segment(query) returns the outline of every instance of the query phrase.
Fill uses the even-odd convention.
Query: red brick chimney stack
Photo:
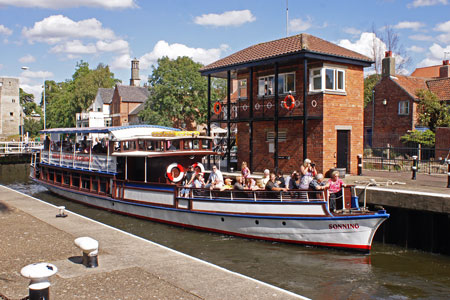
[[[450,69],[449,60],[443,60],[443,65],[440,67],[439,72],[439,77],[441,78],[445,78],[450,77]]]
[[[385,57],[392,57],[392,51],[385,51]]]

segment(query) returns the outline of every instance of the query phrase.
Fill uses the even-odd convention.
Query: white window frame
[[[309,80],[310,81],[309,88],[309,92],[334,92],[345,93],[346,83],[345,69],[332,66],[324,66],[319,68],[310,69]],[[331,70],[333,72],[332,76],[333,76],[332,88],[326,88],[326,74],[327,70]],[[321,85],[320,89],[314,89],[314,79],[319,77],[321,78]],[[342,88],[339,88],[338,84],[338,80],[340,72],[342,75]],[[318,70],[320,70],[319,74],[315,75],[313,73]]]
[[[407,100],[403,100],[405,101],[399,101],[398,104],[398,115],[409,115],[409,101]]]
[[[239,80],[238,81],[238,99],[247,99],[248,87],[247,83],[247,79],[241,79]],[[246,92],[244,96],[243,94],[241,97],[241,92],[244,88]],[[244,83],[246,84],[241,84]]]
[[[268,76],[264,76],[258,77],[258,97],[269,97],[274,96],[275,92],[275,76],[273,75],[266,75]],[[296,76],[295,72],[289,72],[285,73],[279,73],[278,78],[280,82],[280,78],[283,78],[282,91],[278,94],[280,95],[284,95],[290,93],[295,94],[296,88]],[[294,82],[294,86],[292,90],[288,90],[286,78],[287,75],[291,75],[291,73],[294,77],[293,82]],[[268,93],[262,92],[264,88],[264,92],[266,89],[266,85],[268,86],[267,91],[272,88],[272,93]],[[264,83],[263,87],[259,84],[263,81],[264,81]],[[272,86],[270,88],[269,85],[270,80],[272,82]],[[280,84],[278,87],[280,88]]]

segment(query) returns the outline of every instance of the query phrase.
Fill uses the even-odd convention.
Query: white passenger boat
[[[301,244],[370,251],[373,237],[377,229],[389,216],[384,210],[373,212],[359,206],[349,191],[345,190],[342,199],[342,208],[338,213],[330,212],[326,192],[320,192],[293,190],[282,192],[228,190],[224,191],[190,188],[188,195],[182,195],[181,179],[188,166],[193,165],[200,172],[205,172],[202,159],[211,155],[218,155],[212,149],[212,138],[193,131],[182,131],[177,129],[150,125],[138,125],[121,127],[48,129],[42,132],[51,136],[42,150],[34,153],[31,164],[31,177],[51,191],[66,198],[102,209],[159,222],[242,237]],[[96,136],[102,142],[92,146]],[[81,135],[87,135],[89,139],[82,140]],[[78,140],[77,145],[68,140]]]

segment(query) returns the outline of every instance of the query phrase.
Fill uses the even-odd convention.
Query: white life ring
[[[180,164],[176,163],[171,163],[167,168],[167,176],[170,181],[175,183],[179,182],[183,179],[184,175],[184,169]],[[179,174],[176,178],[173,177],[172,172],[174,168],[176,168],[178,169],[180,173]]]
[[[196,169],[197,168],[201,169],[200,170],[200,173],[204,173],[205,172],[205,168],[203,164],[199,162],[196,163],[192,165],[192,166],[194,170],[195,173]]]

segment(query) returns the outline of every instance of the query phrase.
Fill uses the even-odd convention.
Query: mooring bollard
[[[83,251],[83,262],[82,260],[83,265],[84,265],[89,268],[93,268],[98,267],[98,250],[99,242],[89,237],[81,237],[76,239],[75,238],[74,244],[78,247]]]
[[[56,215],[56,217],[60,217],[64,218],[67,217],[67,214],[65,214],[65,206],[61,206],[57,207],[59,211],[59,214]]]
[[[357,175],[360,176],[362,175],[363,163],[363,156],[362,154],[358,154],[357,157],[357,164],[358,162],[357,169]]]
[[[36,263],[25,266],[21,270],[21,275],[26,278],[30,279],[29,290],[29,300],[49,300],[49,288],[50,286],[49,277],[55,274],[58,270],[56,266],[52,264],[48,263]]]
[[[413,160],[412,173],[412,180],[416,180],[416,174],[418,170],[418,156],[412,156]]]

